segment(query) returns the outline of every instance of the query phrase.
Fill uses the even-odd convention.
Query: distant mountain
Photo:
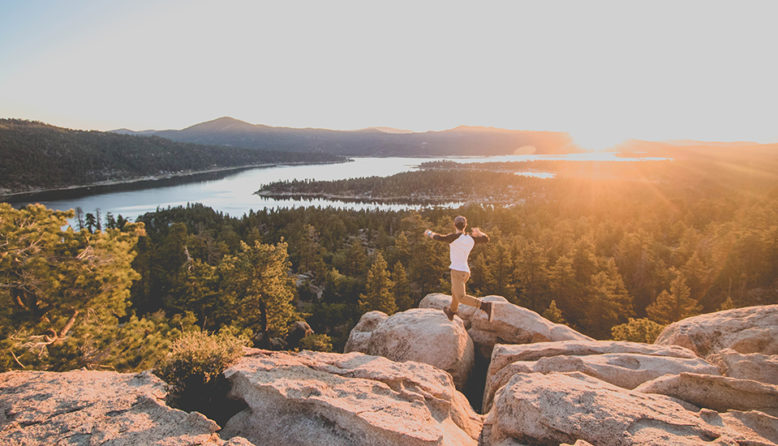
[[[38,122],[12,119],[0,119],[0,195],[34,190],[96,184],[111,181],[122,181],[160,175],[179,175],[183,173],[267,163],[294,162],[321,162],[343,160],[339,156],[317,153],[267,151],[217,145],[209,146],[178,142],[155,136],[135,136],[121,133],[138,133],[125,130],[114,132],[80,131],[61,128]]]
[[[223,117],[179,130],[143,131],[132,134],[145,135],[151,134],[181,142],[295,152],[309,151],[343,155],[384,156],[498,155],[518,153],[567,153],[580,151],[568,134],[559,132],[524,131],[482,127],[462,127],[441,131],[417,132],[378,127],[349,131],[306,128],[275,127],[249,123],[229,117]],[[128,133],[127,129],[120,129],[120,133]]]

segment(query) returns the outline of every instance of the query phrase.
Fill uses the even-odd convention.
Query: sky
[[[209,1],[0,1],[0,117],[38,120],[69,128],[105,130],[128,127],[135,130],[179,128],[223,116],[266,125],[347,129],[384,126],[421,131],[470,125],[529,130],[568,131],[584,148],[603,149],[626,139],[778,142],[778,28],[775,24],[777,1],[469,1]]]

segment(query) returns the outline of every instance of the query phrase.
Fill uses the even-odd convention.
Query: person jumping
[[[450,249],[450,269],[452,288],[452,299],[450,307],[443,310],[449,320],[452,320],[457,311],[459,302],[483,310],[491,322],[493,314],[493,303],[484,301],[466,294],[465,285],[470,276],[470,269],[468,263],[468,257],[474,245],[489,242],[489,236],[481,231],[478,227],[473,228],[472,235],[465,232],[467,221],[464,216],[457,216],[454,220],[454,226],[456,231],[446,235],[441,235],[430,230],[425,230],[425,236],[438,241],[449,243]]]

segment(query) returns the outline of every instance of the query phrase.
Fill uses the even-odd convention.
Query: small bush
[[[299,343],[300,349],[305,350],[309,350],[325,352],[331,352],[333,349],[332,341],[331,337],[325,334],[309,334],[301,339]]]
[[[168,383],[170,392],[168,402],[175,407],[189,411],[196,410],[219,421],[218,414],[224,406],[229,385],[222,375],[223,371],[243,354],[244,341],[227,333],[221,333],[217,335],[210,335],[204,332],[190,332],[185,334],[172,345],[170,352],[155,371],[158,376]],[[215,419],[213,412],[217,414]]]
[[[629,318],[628,323],[617,325],[611,328],[611,333],[614,340],[621,341],[627,341],[649,343],[653,343],[662,331],[666,327],[647,318],[638,318],[640,319]]]

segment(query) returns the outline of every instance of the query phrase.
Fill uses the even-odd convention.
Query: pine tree
[[[410,295],[410,284],[407,276],[406,271],[401,262],[397,261],[392,268],[392,274],[391,278],[393,285],[392,291],[399,311],[403,311],[412,307],[414,303]]]
[[[598,338],[606,338],[610,333],[611,327],[621,321],[625,321],[627,317],[633,315],[632,300],[615,265],[615,261],[611,257],[606,264],[606,268],[592,276],[590,284],[588,288],[589,292],[584,311],[584,318],[581,324],[587,332]]]
[[[222,292],[219,317],[226,323],[230,321],[242,327],[250,328],[256,337],[267,341],[272,336],[285,336],[288,330],[288,324],[299,317],[293,305],[294,293],[293,278],[289,275],[290,263],[288,258],[286,242],[273,245],[256,242],[251,246],[241,241],[239,252],[234,255],[226,255],[218,267],[222,278]]]
[[[360,312],[364,313],[369,311],[378,310],[390,315],[396,312],[398,308],[392,294],[393,284],[390,278],[386,263],[381,253],[377,253],[371,266],[367,273],[366,288],[365,293],[359,295],[359,306]]]
[[[652,304],[647,307],[646,311],[649,318],[661,324],[667,324],[698,314],[702,308],[697,301],[690,297],[690,290],[686,283],[683,273],[673,268],[671,272],[675,276],[670,285],[670,291],[663,290]]]
[[[546,257],[542,247],[534,242],[523,243],[518,250],[517,257],[515,261],[516,267],[514,273],[518,284],[521,303],[534,311],[538,311],[547,306],[549,290],[549,272]]]
[[[143,224],[128,225],[124,231],[110,229],[93,234],[86,231],[61,230],[74,213],[49,210],[41,205],[31,205],[17,211],[7,204],[0,203],[0,232],[3,236],[4,245],[0,253],[0,305],[0,341],[6,358],[13,358],[17,366],[25,365],[35,368],[60,370],[108,363],[112,361],[108,348],[117,335],[119,318],[127,315],[129,307],[129,287],[139,276],[131,267],[136,241],[143,232]],[[0,368],[7,368],[12,364],[0,363]]]
[[[717,309],[719,311],[723,311],[732,309],[736,308],[736,306],[731,296],[727,296],[727,298],[723,301],[722,302]]]
[[[550,303],[548,308],[543,312],[542,316],[547,319],[555,323],[562,324],[567,323],[563,316],[562,312],[557,306],[555,300],[552,299]]]
[[[662,331],[665,326],[657,323],[647,318],[641,318],[637,319],[629,318],[627,323],[617,325],[611,328],[611,334],[613,339],[619,341],[626,341],[648,343],[653,343]]]

